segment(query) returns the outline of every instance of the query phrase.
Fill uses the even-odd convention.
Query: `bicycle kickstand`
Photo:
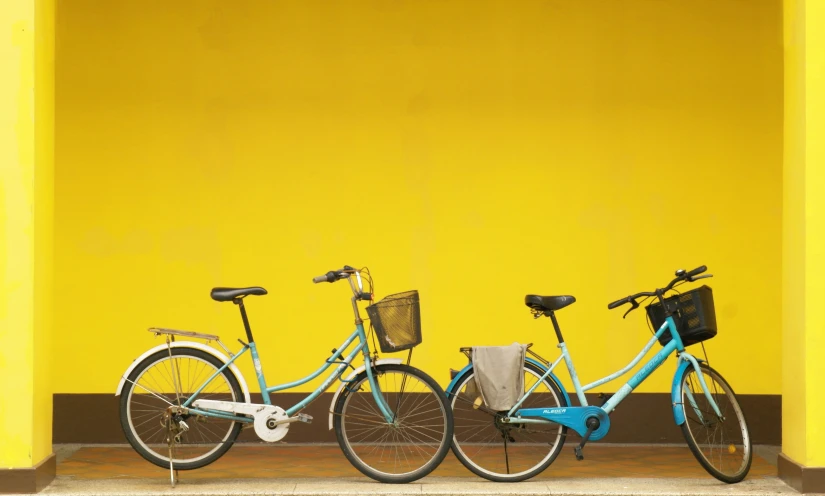
[[[178,472],[174,467],[174,455],[173,457],[174,444],[176,440],[175,436],[172,431],[172,421],[171,416],[167,414],[166,425],[167,423],[167,437],[169,456],[170,477],[171,487],[174,488],[179,481]]]
[[[170,473],[171,487],[174,488],[179,480],[178,475],[178,471],[174,469],[174,463],[172,459],[172,449],[170,446],[169,450],[170,464]]]

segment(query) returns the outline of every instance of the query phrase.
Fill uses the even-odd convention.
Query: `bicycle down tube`
[[[370,366],[369,349],[363,324],[359,323],[351,334],[324,363],[321,367],[311,374],[301,379],[285,384],[267,387],[265,378],[254,343],[245,344],[243,348],[207,379],[201,386],[182,406],[188,408],[194,413],[215,417],[249,422],[251,419],[234,415],[188,407],[196,400],[198,395],[218,376],[248,350],[252,352],[261,393],[265,404],[271,405],[269,393],[287,390],[304,384],[316,378],[334,364],[338,364],[336,368],[321,385],[300,402],[285,411],[288,416],[292,416],[320,396],[336,379],[340,379],[346,369],[361,351],[364,356],[367,374],[372,391],[372,395],[381,413],[388,423],[392,423],[393,415],[383,396]],[[358,343],[345,358],[341,357],[357,337]]]

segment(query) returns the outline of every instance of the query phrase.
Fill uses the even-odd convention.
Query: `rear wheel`
[[[169,468],[170,458],[167,414],[169,407],[181,405],[224,365],[220,360],[204,351],[192,348],[181,347],[169,349],[161,350],[143,360],[128,376],[121,395],[120,408],[121,425],[128,441],[137,452],[148,461],[161,467]],[[242,427],[239,422],[195,415],[184,415],[172,420],[172,435],[178,435],[179,442],[173,444],[172,455],[175,469],[190,470],[206,466],[221,457],[232,446]],[[237,402],[244,401],[243,391],[233,373],[227,368],[210,382],[197,398]],[[183,431],[180,420],[187,426],[189,430]]]
[[[752,447],[746,420],[733,390],[721,375],[703,362],[700,369],[711,396],[719,409],[721,417],[717,415],[707,398],[699,380],[699,376],[693,367],[686,368],[681,381],[681,407],[686,420],[681,427],[688,445],[700,464],[714,477],[726,483],[737,483],[744,479],[750,468],[752,460]]]
[[[443,390],[431,377],[416,368],[399,364],[384,364],[374,367],[373,373],[382,395],[395,416],[394,423],[388,423],[380,411],[372,394],[372,388],[365,370],[345,386],[334,407],[334,426],[339,444],[347,459],[362,473],[380,482],[389,483],[405,483],[417,480],[429,474],[442,462],[449,448],[453,430],[453,419]]]
[[[496,482],[514,482],[526,480],[539,474],[553,462],[561,450],[565,441],[567,428],[556,423],[506,424],[500,421],[508,412],[491,412],[485,408],[476,384],[474,372],[471,368],[449,393],[455,425],[452,447],[453,452],[463,465],[478,476]],[[565,398],[556,383],[549,378],[540,381],[546,371],[527,361],[524,366],[524,391],[541,381],[532,394],[523,401],[522,408],[551,408],[568,406]]]

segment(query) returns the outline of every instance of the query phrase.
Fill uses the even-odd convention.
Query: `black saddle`
[[[235,298],[248,296],[251,295],[266,295],[267,291],[261,287],[233,288],[219,287],[211,289],[211,297],[213,300],[221,302],[234,300]]]
[[[528,295],[525,298],[525,304],[530,308],[541,311],[556,311],[570,305],[576,301],[575,297],[571,296],[550,296]]]

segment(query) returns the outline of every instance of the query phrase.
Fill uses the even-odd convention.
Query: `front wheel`
[[[388,423],[376,404],[366,372],[362,372],[345,386],[334,407],[334,427],[339,445],[348,460],[366,476],[383,483],[405,483],[417,480],[429,474],[442,462],[449,448],[453,430],[453,419],[443,389],[429,376],[416,368],[405,365],[384,364],[373,367],[372,372],[384,399],[395,419],[393,423]]]
[[[710,394],[720,411],[721,417],[716,414],[705,394],[696,371],[692,366],[686,368],[681,380],[681,406],[685,420],[681,427],[688,445],[700,464],[712,475],[719,480],[728,483],[737,483],[744,479],[750,468],[752,460],[752,447],[746,420],[733,390],[719,373],[704,363],[700,367],[701,373]]]

